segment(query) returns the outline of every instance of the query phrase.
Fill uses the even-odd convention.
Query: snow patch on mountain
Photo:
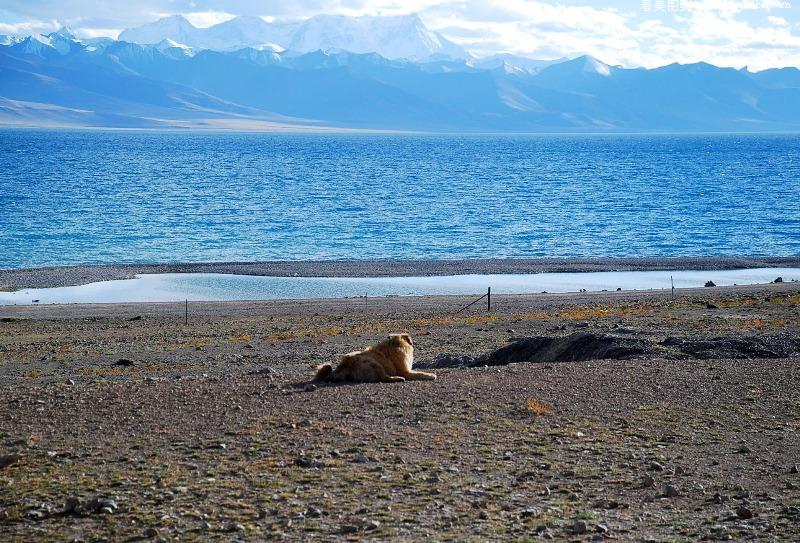
[[[401,16],[368,16],[356,17],[320,15],[302,21],[268,22],[258,17],[238,17],[204,29],[196,28],[181,16],[171,16],[143,26],[123,31],[119,36],[119,40],[142,44],[156,44],[168,39],[195,49],[210,49],[220,51],[230,51],[248,48],[260,49],[271,48],[276,51],[289,50],[301,53],[323,50],[339,49],[357,53],[376,53],[386,58],[420,60],[439,56],[449,58],[466,59],[471,57],[464,49],[437,33],[429,30],[417,14]]]

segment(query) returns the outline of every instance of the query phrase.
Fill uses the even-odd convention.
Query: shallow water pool
[[[577,292],[584,288],[588,291],[666,289],[671,288],[671,277],[676,288],[701,287],[709,280],[720,286],[770,283],[780,276],[785,281],[800,281],[800,268],[763,268],[713,271],[696,271],[688,270],[666,271],[608,272],[518,274],[472,275],[411,277],[324,278],[310,277],[286,277],[180,273],[138,275],[133,279],[98,282],[79,286],[0,292],[0,305],[149,302],[303,299],[325,298],[440,295],[459,295],[482,294],[490,287],[495,294],[554,293]]]

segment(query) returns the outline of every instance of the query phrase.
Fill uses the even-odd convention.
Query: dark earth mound
[[[685,355],[698,359],[744,359],[767,358],[773,359],[784,358],[792,358],[800,356],[800,338],[785,336],[774,336],[754,337],[742,336],[735,337],[690,338],[682,337],[669,337],[662,342],[663,346],[676,349]]]
[[[769,336],[759,337],[749,336],[697,338],[671,336],[656,345],[645,340],[619,337],[605,334],[580,332],[566,336],[517,338],[507,345],[480,356],[458,355],[442,355],[429,364],[422,364],[418,366],[433,368],[486,366],[499,366],[522,362],[541,363],[564,362],[576,362],[592,360],[625,360],[648,356],[675,359],[693,358],[698,359],[775,359],[800,357],[800,339],[792,336]]]
[[[519,339],[478,359],[476,365],[498,366],[519,362],[571,362],[604,359],[624,360],[652,352],[654,347],[642,340],[623,338],[608,335],[592,333],[575,333],[565,337],[536,337]]]
[[[625,338],[602,334],[579,332],[566,336],[521,338],[514,340],[508,345],[477,357],[447,355],[437,358],[430,367],[498,366],[521,362],[545,363],[556,362],[572,362],[603,359],[623,360],[654,353],[655,349],[652,344],[642,340]]]

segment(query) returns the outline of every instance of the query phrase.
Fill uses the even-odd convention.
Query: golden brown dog
[[[410,334],[391,334],[387,339],[371,347],[344,355],[335,369],[329,364],[325,364],[319,367],[314,382],[321,382],[329,381],[334,382],[350,381],[363,382],[400,382],[408,380],[435,380],[437,375],[412,370],[413,360],[413,343]]]

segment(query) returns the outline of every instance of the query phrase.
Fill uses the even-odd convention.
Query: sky
[[[81,37],[116,36],[122,29],[146,23],[168,15],[183,14],[196,26],[206,27],[240,15],[253,15],[273,19],[304,19],[318,14],[367,15],[390,15],[418,13],[427,26],[461,45],[476,56],[505,52],[541,59],[549,59],[589,54],[609,64],[631,67],[653,67],[678,62],[684,63],[704,61],[718,65],[755,70],[800,65],[800,0],[442,0],[135,0],[0,0],[0,34],[26,35],[53,31],[67,24]]]

